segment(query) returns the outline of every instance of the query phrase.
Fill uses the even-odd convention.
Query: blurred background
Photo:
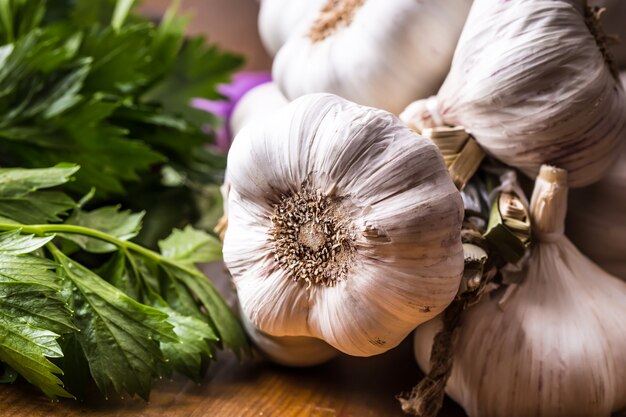
[[[210,43],[216,43],[223,49],[244,55],[246,61],[244,69],[249,70],[270,70],[271,62],[269,57],[264,50],[258,35],[257,24],[257,18],[259,5],[257,0],[181,0],[181,11],[191,18],[188,28],[188,34],[204,34]],[[154,19],[159,19],[170,4],[172,0],[143,0],[140,10],[148,16]]]

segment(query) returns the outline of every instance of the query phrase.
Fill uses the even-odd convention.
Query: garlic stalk
[[[471,4],[471,0],[327,0],[313,22],[294,31],[277,54],[272,69],[274,78],[288,99],[293,99],[307,93],[326,92],[336,94],[358,103],[387,110],[397,114],[411,101],[431,95],[439,88],[449,69],[453,53]]]
[[[621,153],[617,162],[603,179],[589,187],[572,192],[570,198],[570,209],[568,213],[566,233],[572,241],[582,252],[607,271],[621,278],[626,280],[626,147]],[[626,84],[626,71],[622,75],[623,84]]]
[[[475,0],[455,53],[450,72],[436,96],[412,103],[400,117],[417,130],[440,125],[463,126],[488,153],[532,177],[536,176],[541,165],[548,163],[567,169],[570,186],[582,186],[595,182],[604,175],[626,138],[626,101],[623,91],[614,78],[585,20],[593,27],[594,17],[583,12],[572,0],[511,0],[507,1]]]
[[[463,254],[460,236],[462,217],[462,201],[448,174],[442,157],[431,142],[414,134],[394,116],[384,111],[361,106],[329,94],[311,94],[298,99],[269,116],[246,125],[236,137],[228,157],[229,215],[223,250],[225,262],[233,277],[243,311],[256,328],[272,336],[303,336],[320,338],[340,351],[353,355],[368,356],[384,352],[394,347],[419,324],[435,316],[448,305],[456,293],[463,270]]]
[[[261,40],[266,50],[271,56],[275,55],[293,32],[297,30],[299,26],[305,25],[313,20],[325,2],[325,0],[261,0],[258,21],[259,32]]]
[[[454,352],[452,372],[446,388],[449,395],[463,406],[470,417],[608,417],[612,412],[626,408],[626,284],[605,272],[581,254],[563,234],[567,199],[567,180],[565,171],[545,166],[540,169],[531,203],[534,237],[537,242],[531,251],[522,280],[506,303],[502,303],[504,288],[484,296],[481,302],[467,310],[458,332]],[[428,367],[431,343],[440,326],[440,320],[434,320],[417,328],[415,336],[415,355],[422,369]]]
[[[326,362],[338,356],[339,352],[321,340],[311,337],[289,336],[277,337],[269,335],[257,329],[243,313],[241,316],[242,322],[247,333],[254,344],[267,358],[276,363],[287,366],[294,367],[306,367],[318,365]]]

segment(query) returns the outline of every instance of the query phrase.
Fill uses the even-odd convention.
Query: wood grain
[[[0,385],[0,417],[38,417],[59,416],[68,417],[91,416],[142,417],[392,417],[403,417],[394,395],[409,389],[418,379],[420,374],[411,353],[411,345],[407,341],[395,350],[373,358],[358,358],[343,356],[325,365],[308,369],[291,369],[272,365],[258,358],[250,359],[240,363],[231,355],[223,355],[212,366],[203,382],[199,385],[181,378],[158,383],[148,403],[138,399],[111,399],[107,401],[94,399],[82,403],[68,400],[54,403],[23,382],[15,385]],[[460,417],[465,416],[457,406],[448,400],[441,417]]]

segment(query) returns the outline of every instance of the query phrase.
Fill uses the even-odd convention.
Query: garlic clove
[[[261,40],[268,54],[274,56],[288,39],[290,35],[300,27],[312,21],[325,2],[325,0],[261,0],[258,21],[259,32]]]
[[[402,119],[419,130],[441,124],[465,127],[488,153],[534,178],[542,164],[550,163],[568,170],[570,186],[584,186],[599,180],[607,171],[626,138],[626,100],[585,21],[579,3],[563,0],[513,0],[495,3],[489,0],[475,0],[457,47],[449,74],[436,97],[410,105],[403,114]]]
[[[417,2],[413,0],[328,0],[314,22],[299,28],[294,32],[276,55],[272,70],[274,78],[287,98],[294,99],[307,93],[328,92],[336,94],[358,103],[384,109],[396,114],[413,100],[433,94],[441,84],[449,68],[453,53],[471,4],[471,0],[426,0]]]
[[[235,106],[230,122],[231,131],[234,138],[247,122],[256,118],[262,118],[282,107],[289,103],[288,101],[282,94],[275,83],[271,82],[259,85],[247,92]]]
[[[358,105],[329,94],[312,94],[300,98],[265,118],[246,125],[235,139],[228,157],[229,203],[229,223],[224,242],[224,259],[237,287],[242,309],[256,327],[273,336],[304,336],[322,339],[340,351],[353,355],[366,356],[381,353],[395,346],[418,324],[432,317],[448,305],[457,291],[463,268],[463,251],[460,239],[462,201],[448,174],[441,155],[431,142],[414,134],[392,115],[383,111]]]
[[[339,352],[324,342],[316,338],[293,336],[277,337],[269,335],[257,329],[244,314],[241,315],[242,322],[248,335],[256,347],[270,360],[281,365],[296,367],[306,367],[319,365],[333,359],[339,355]]]
[[[536,244],[531,250],[522,281],[503,305],[504,288],[483,297],[481,302],[467,310],[457,334],[452,372],[445,391],[462,405],[470,417],[508,416],[515,417],[607,417],[614,411],[623,409],[626,405],[626,284],[603,271],[580,253],[563,234],[567,192],[565,171],[543,166],[537,180],[531,206]],[[428,369],[431,343],[441,325],[440,320],[433,320],[419,327],[415,334],[415,355],[422,369]]]

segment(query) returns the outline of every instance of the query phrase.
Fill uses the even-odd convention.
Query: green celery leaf
[[[120,103],[107,101],[107,97],[99,95],[91,99],[55,118],[54,123],[57,127],[38,136],[36,142],[27,141],[22,139],[12,140],[9,149],[20,161],[31,166],[48,165],[60,160],[69,160],[81,165],[81,171],[77,174],[75,182],[69,184],[69,188],[84,193],[95,187],[97,192],[101,196],[113,193],[120,193],[124,191],[122,181],[139,180],[139,172],[144,171],[154,164],[166,160],[163,156],[155,152],[141,142],[124,138],[125,131],[103,122]],[[4,135],[0,127],[0,138]]]
[[[168,322],[174,326],[174,331],[180,340],[177,343],[167,342],[161,344],[161,349],[169,364],[172,368],[194,380],[199,382],[204,370],[203,363],[214,357],[213,344],[219,340],[209,325],[204,321],[195,317],[187,316],[180,314],[168,307],[164,301],[159,303],[155,303],[155,307],[169,315]]]
[[[134,300],[87,268],[70,259],[54,247],[53,254],[60,266],[61,275],[75,286],[72,296],[76,324],[80,331],[76,336],[88,361],[91,374],[98,387],[106,397],[114,391],[118,393],[126,392],[130,395],[139,394],[144,400],[148,398],[153,379],[163,374],[166,366],[158,342],[174,343],[178,340],[171,324],[167,323],[168,315]]]
[[[41,188],[47,188],[66,183],[77,170],[78,166],[62,164],[51,168],[35,169],[8,168],[0,170],[0,217],[11,219],[23,224],[46,223],[50,221],[60,221],[60,215],[75,207],[75,202],[62,192],[52,191],[35,191]]]
[[[86,227],[104,232],[121,240],[128,240],[134,238],[139,233],[144,212],[133,213],[129,210],[120,210],[120,205],[103,207],[88,212],[78,209],[66,220],[65,224]],[[84,250],[94,253],[101,253],[112,252],[118,249],[115,245],[96,239],[81,235],[80,234],[59,234],[59,236],[70,240],[77,244]]]
[[[77,332],[64,334],[59,340],[59,343],[63,353],[63,357],[56,360],[57,365],[63,370],[62,380],[66,389],[80,399],[85,397],[91,379],[89,369],[89,365],[77,337]],[[71,292],[71,282],[69,286]]]
[[[173,277],[174,277],[188,288],[201,303],[206,310],[210,319],[210,323],[217,332],[222,343],[238,355],[247,349],[248,341],[240,323],[219,293],[206,277],[198,271],[179,268],[169,265],[162,267]]]
[[[146,93],[145,99],[161,101],[166,111],[184,116],[188,120],[198,125],[216,120],[207,113],[190,107],[191,98],[200,97],[214,99],[222,98],[216,91],[217,84],[229,82],[231,73],[242,65],[243,60],[240,56],[224,52],[215,46],[207,46],[204,37],[193,37],[185,43],[175,61],[173,69],[167,73],[166,77],[152,89]]]
[[[127,256],[122,252],[117,252],[98,270],[98,274],[107,281],[130,297],[137,301],[142,301],[141,294],[142,296],[141,278],[136,272],[137,266],[128,264]]]
[[[4,0],[0,2],[0,44],[11,43],[15,39],[20,37],[37,27],[40,23],[43,17],[45,10],[45,0]]]
[[[61,164],[50,168],[36,169],[6,168],[0,168],[0,197],[11,197],[22,196],[42,188],[50,188],[65,183],[70,180],[71,176],[78,171],[79,167],[75,165]]]
[[[21,197],[14,197],[0,198],[0,216],[9,218],[23,224],[34,224],[61,221],[59,215],[64,213],[76,206],[74,201],[65,194],[61,192],[45,191],[37,191]]]
[[[159,241],[159,247],[163,256],[167,258],[188,266],[201,262],[210,262],[222,259],[222,246],[220,241],[216,238],[203,231],[197,230],[188,224],[183,230],[175,229],[166,239]]]
[[[135,0],[118,0],[115,7],[112,18],[111,25],[114,29],[119,30],[121,29],[129,13],[133,6]]]
[[[117,30],[111,27],[103,29],[95,27],[87,31],[81,49],[81,54],[93,58],[93,68],[85,83],[85,91],[92,92],[104,92],[125,94],[133,92],[147,84],[149,80],[143,70],[148,55],[149,47],[148,43],[154,32],[154,26],[150,23],[127,25]]]
[[[59,294],[61,290],[58,276],[52,271],[57,265],[46,259],[29,254],[49,242],[52,237],[38,238],[31,236],[22,236],[18,230],[0,234],[0,336],[0,361],[4,362],[47,395],[51,397],[73,397],[62,388],[62,383],[58,376],[62,371],[46,358],[58,358],[63,355],[57,340],[60,334],[72,331],[71,314]]]

